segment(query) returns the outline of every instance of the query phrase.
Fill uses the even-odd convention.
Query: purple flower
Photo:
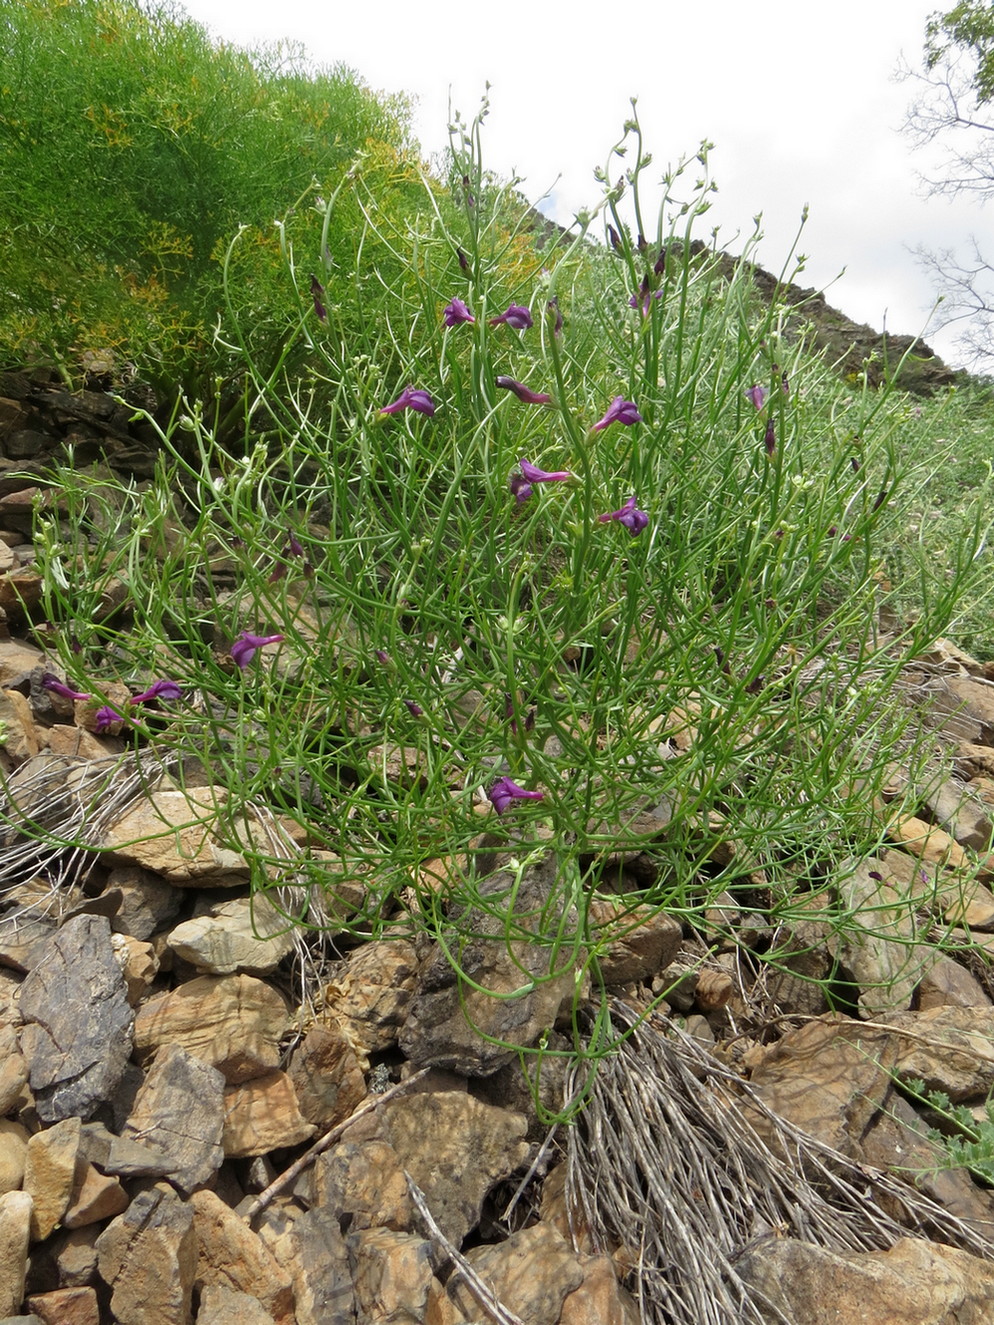
[[[520,799],[543,799],[543,792],[525,790],[517,785],[507,776],[497,779],[487,794],[497,813],[502,815],[512,806],[514,801]]]
[[[430,395],[427,390],[413,388],[409,386],[404,388],[399,397],[378,412],[382,415],[391,415],[408,408],[432,417],[436,409]]]
[[[638,410],[636,404],[617,395],[613,400],[603,418],[593,425],[591,431],[600,431],[617,422],[625,426],[631,426],[643,420]]]
[[[557,296],[553,296],[548,302],[548,308],[555,311],[555,318],[553,330],[553,334],[557,337],[561,334],[563,327],[563,316],[559,305]]]
[[[498,387],[512,392],[517,398],[525,403],[536,404],[542,404],[551,403],[551,395],[535,392],[520,382],[507,376],[497,376],[494,381]]]
[[[45,673],[42,679],[42,684],[44,688],[66,699],[84,701],[91,698],[90,693],[74,691],[51,673]]]
[[[312,297],[315,314],[321,322],[327,321],[327,311],[322,301],[322,297],[325,293],[324,288],[313,274],[310,275],[310,292]]]
[[[385,650],[379,649],[374,649],[374,656],[381,665],[389,665],[390,661],[390,656]]]
[[[628,529],[632,536],[636,536],[646,528],[649,522],[648,514],[636,507],[636,497],[632,496],[623,507],[616,511],[600,515],[598,519],[602,524],[613,520],[618,522]]]
[[[772,456],[776,449],[776,439],[774,425],[772,417],[769,417],[764,434],[764,446],[768,456]]]
[[[422,707],[414,701],[409,699],[404,699],[403,702],[413,717],[418,718],[423,716],[424,711]]]
[[[148,689],[137,695],[132,697],[132,703],[136,704],[148,702],[153,699],[175,700],[181,697],[182,691],[178,683],[169,679],[162,679],[153,683]]]
[[[616,251],[622,251],[622,245],[620,236],[613,226],[608,223],[607,229],[609,240],[612,248]]]
[[[757,411],[761,410],[764,405],[767,393],[766,388],[758,384],[756,384],[746,389],[745,394]]]
[[[94,729],[99,735],[107,732],[114,723],[123,723],[125,720],[124,716],[111,707],[105,705],[97,710],[94,716]]]
[[[230,652],[231,658],[239,668],[244,671],[252,660],[256,651],[265,645],[283,641],[285,636],[281,634],[262,636],[243,630],[231,647]]]
[[[465,302],[458,298],[453,298],[443,311],[443,319],[447,327],[453,327],[461,323],[474,323],[475,319]]]
[[[533,492],[533,485],[526,480],[522,475],[516,474],[512,474],[509,481],[509,487],[516,500],[519,505],[524,504],[531,496]]]
[[[282,551],[282,555],[302,557],[304,554],[304,548],[291,530],[288,535],[287,541]]]
[[[524,459],[520,459],[519,466],[522,474],[526,481],[533,483],[567,481],[573,478],[572,472],[564,471],[546,471],[532,464]]]
[[[469,264],[465,254],[461,248],[457,246],[456,251],[457,257],[460,267],[464,272],[469,270]]]
[[[633,308],[641,308],[642,318],[648,318],[652,299],[661,299],[663,290],[651,291],[648,276],[642,280],[638,294],[630,297],[629,306]]]
[[[511,304],[503,314],[490,320],[490,325],[506,324],[519,331],[526,330],[532,327],[533,323],[530,311],[524,306]]]

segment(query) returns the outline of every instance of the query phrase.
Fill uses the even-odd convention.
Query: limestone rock
[[[857,863],[852,873],[841,881],[838,891],[848,919],[838,950],[838,958],[851,973],[860,990],[858,1001],[861,1015],[871,1018],[882,1012],[909,1008],[915,990],[924,974],[936,959],[936,951],[930,944],[917,940],[913,908],[904,896],[898,894],[882,872],[883,863],[873,858]]]
[[[222,1134],[224,1121],[224,1078],[219,1071],[176,1044],[170,1044],[158,1054],[139,1091],[122,1134],[124,1138],[140,1139],[145,1148],[169,1160],[169,1180],[182,1192],[187,1194],[213,1177],[223,1160]]]
[[[209,1284],[202,1290],[196,1325],[272,1325],[273,1317],[258,1299],[245,1292],[236,1290],[222,1284]]]
[[[396,1097],[379,1111],[378,1126],[398,1157],[401,1165],[422,1191],[433,1216],[445,1235],[458,1246],[478,1221],[485,1194],[524,1162],[529,1151],[525,1136],[528,1124],[524,1116],[488,1105],[463,1092],[447,1090]],[[357,1132],[366,1120],[361,1120],[350,1132]]]
[[[137,1006],[147,991],[159,969],[159,962],[152,945],[116,932],[111,935],[112,945],[122,969],[126,986],[128,1002],[133,1007]]]
[[[607,985],[626,984],[648,980],[667,967],[677,955],[682,943],[682,928],[677,920],[655,907],[645,906],[626,908],[621,903],[605,898],[597,898],[590,901],[589,920],[598,941],[610,940],[610,945],[600,960],[601,975]]]
[[[994,1086],[994,1006],[982,1007],[940,1006],[916,1013],[891,1014],[880,1019],[893,1028],[911,1032],[906,1036],[897,1036],[896,1069],[902,1079],[920,1078],[925,1081],[926,1091],[938,1090],[948,1094],[953,1103],[985,1097]]]
[[[926,804],[937,822],[962,846],[970,848],[985,855],[991,848],[993,827],[990,815],[990,807],[985,805],[981,798],[972,794],[964,785],[951,778],[928,790],[926,796]]]
[[[357,950],[336,980],[322,990],[322,1001],[352,1043],[367,1053],[385,1050],[396,1044],[399,1032],[406,1020],[416,984],[418,961],[413,944],[404,939],[371,941]]]
[[[383,1228],[356,1231],[346,1237],[353,1279],[358,1325],[425,1325],[430,1291],[441,1289],[432,1272],[431,1244],[416,1235]]]
[[[940,957],[922,978],[918,993],[918,1009],[923,1010],[944,1005],[971,1006],[991,1006],[991,1002],[977,979],[963,965],[948,957]]]
[[[271,1248],[278,1262],[292,1276],[297,1325],[350,1325],[354,1318],[354,1295],[346,1245],[340,1229],[340,1216],[335,1210],[309,1210],[295,1219],[289,1229],[273,1242]]]
[[[311,1203],[316,1211],[347,1220],[350,1230],[382,1227],[400,1231],[410,1231],[414,1216],[414,1209],[397,1153],[389,1143],[374,1137],[360,1142],[346,1138],[319,1156],[313,1166],[311,1178]]]
[[[57,923],[52,916],[28,913],[13,920],[4,916],[4,922],[0,927],[0,966],[5,966],[21,972],[31,971],[45,951],[48,942],[56,933]]]
[[[334,1019],[326,1016],[320,1025],[313,1026],[292,1054],[288,1069],[288,1075],[294,1087],[302,1116],[320,1130],[325,1131],[351,1115],[367,1095],[363,1069],[350,1042]]]
[[[475,985],[471,986],[459,978],[442,947],[437,944],[421,970],[418,989],[399,1040],[400,1048],[416,1066],[441,1066],[468,1076],[486,1076],[515,1057],[515,1050],[504,1045],[531,1046],[554,1025],[561,1006],[574,993],[575,973],[572,964],[543,944],[525,939],[505,940],[505,926],[519,925],[526,931],[534,927],[536,917],[541,916],[546,931],[563,921],[567,930],[575,926],[574,915],[561,916],[566,903],[555,858],[550,855],[524,870],[519,883],[512,871],[500,871],[483,879],[479,889],[493,903],[494,911],[463,916],[463,928],[474,935],[460,951],[460,963]],[[504,900],[513,898],[513,916],[502,915]],[[550,962],[559,964],[554,974]]]
[[[264,896],[237,899],[211,908],[209,914],[198,916],[175,927],[167,938],[168,945],[176,954],[199,970],[213,974],[229,974],[239,971],[255,975],[270,974],[294,948],[294,928]]]
[[[111,1289],[111,1307],[115,1321],[122,1325],[192,1325],[192,1292],[197,1269],[197,1237],[194,1229],[192,1209],[171,1188],[160,1184],[137,1195],[126,1210],[109,1224],[96,1241],[99,1275]]]
[[[47,1122],[75,1116],[88,1118],[99,1104],[113,1095],[131,1053],[133,1018],[122,972],[111,945],[109,923],[105,917],[80,915],[68,921],[50,940],[38,963],[23,981],[19,1008],[26,1024],[21,1033],[21,1047],[29,1066],[29,1078],[39,1116]]]
[[[40,741],[28,701],[16,690],[0,690],[0,733],[4,734],[2,748],[15,763],[20,763],[39,754]]]
[[[97,1295],[92,1287],[68,1287],[41,1294],[34,1294],[28,1297],[27,1304],[44,1325],[101,1325]]]
[[[994,1269],[986,1262],[953,1248],[911,1239],[902,1239],[887,1251],[840,1254],[789,1238],[767,1238],[749,1247],[736,1262],[741,1278],[756,1292],[764,1294],[795,1325],[834,1325],[857,1321],[864,1325],[982,1325],[994,1318]]]
[[[61,1220],[68,1206],[73,1190],[80,1145],[80,1119],[76,1117],[66,1119],[30,1137],[28,1141],[23,1189],[32,1197],[31,1237],[33,1241],[45,1240]]]
[[[215,831],[219,815],[228,798],[228,793],[220,786],[186,791],[160,789],[139,800],[108,828],[100,845],[113,863],[151,870],[176,886],[233,886],[248,883],[250,870],[243,855],[223,845]]]
[[[583,1274],[583,1282],[565,1297],[558,1325],[640,1325],[641,1318],[635,1299],[619,1284],[612,1259],[605,1255],[578,1255],[577,1259]]]
[[[550,1225],[541,1222],[512,1234],[505,1242],[475,1248],[467,1253],[467,1260],[504,1306],[530,1325],[558,1325],[567,1296],[580,1288],[585,1276],[576,1254],[558,1231]],[[465,1319],[472,1320],[479,1316],[481,1309],[457,1273],[449,1281],[446,1292],[464,1314]]]
[[[219,1069],[229,1084],[237,1084],[275,1068],[279,1061],[279,1042],[290,1020],[282,995],[264,982],[246,975],[198,977],[179,986],[176,990],[149,1000],[139,1011],[135,1023],[135,1047],[140,1062],[146,1062],[162,1045],[177,1044]]]
[[[316,1128],[301,1115],[292,1083],[285,1073],[274,1070],[239,1085],[229,1086],[224,1093],[224,1117],[223,1138],[224,1154],[229,1157],[245,1157],[265,1154],[272,1150],[301,1144],[314,1136]]]
[[[66,1232],[56,1250],[56,1261],[59,1284],[65,1287],[79,1287],[94,1284],[98,1278],[96,1240],[101,1231],[93,1224]]]
[[[0,1121],[0,1194],[21,1189],[24,1176],[27,1152],[28,1136],[27,1130],[21,1123],[3,1117]]]
[[[0,1020],[0,1116],[5,1116],[13,1111],[22,1099],[27,1081],[27,1065],[21,1052],[17,1032],[14,1026]]]
[[[121,904],[112,922],[112,929],[141,941],[148,939],[171,920],[181,908],[184,894],[151,872],[135,866],[115,868],[108,876],[107,887],[117,889],[121,894]]]
[[[130,1199],[118,1178],[100,1173],[91,1163],[77,1165],[77,1174],[71,1199],[62,1220],[62,1225],[67,1231],[108,1220],[126,1209]]]
[[[294,1325],[294,1302],[290,1276],[279,1264],[257,1234],[213,1192],[199,1190],[190,1197],[189,1206],[192,1211],[198,1246],[196,1276],[202,1292],[207,1286],[218,1285],[245,1293],[259,1301],[278,1325]]]
[[[31,1196],[23,1191],[14,1191],[0,1195],[0,1316],[11,1316],[19,1311],[24,1295],[32,1206]]]

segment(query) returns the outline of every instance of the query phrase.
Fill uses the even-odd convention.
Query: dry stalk
[[[634,1265],[632,1286],[645,1325],[792,1325],[780,1311],[740,1277],[735,1264],[751,1244],[770,1234],[788,1236],[842,1253],[888,1248],[905,1236],[930,1236],[984,1258],[994,1256],[994,1245],[929,1198],[882,1170],[858,1164],[775,1115],[747,1083],[696,1041],[674,1028],[662,1031],[616,1001],[611,1009],[616,1031],[631,1034],[597,1067],[586,1110],[568,1136],[567,1195],[572,1216],[581,1214],[602,1251],[620,1247]],[[906,1213],[906,1224],[891,1218],[874,1202],[879,1196]]]

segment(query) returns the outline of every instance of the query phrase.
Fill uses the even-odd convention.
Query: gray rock
[[[354,1295],[346,1245],[340,1230],[340,1216],[333,1210],[310,1210],[294,1220],[289,1230],[274,1241],[273,1250],[278,1262],[293,1275],[297,1325],[345,1325],[354,1321]]]
[[[111,924],[114,930],[140,940],[146,940],[176,915],[183,903],[183,893],[150,872],[135,866],[114,869],[108,877],[107,886],[121,893],[121,904]]]
[[[123,1130],[123,1139],[140,1139],[145,1148],[169,1161],[170,1181],[186,1195],[214,1177],[224,1158],[222,1136],[224,1121],[224,1078],[220,1072],[177,1045],[169,1045],[158,1054],[135,1101],[134,1108]]]
[[[50,939],[37,965],[23,981],[19,1006],[25,1023],[21,1033],[21,1048],[28,1063],[29,1081],[41,1119],[50,1122],[74,1116],[88,1118],[104,1100],[112,1096],[131,1053],[134,1013],[128,1003],[125,979],[110,942],[110,926],[106,917],[82,915],[71,920]]]
[[[479,887],[490,903],[486,911],[470,911],[460,919],[462,931],[474,935],[458,950],[461,966],[473,985],[459,977],[442,946],[436,944],[420,973],[419,985],[399,1040],[400,1048],[416,1066],[442,1066],[467,1076],[486,1076],[516,1056],[515,1045],[530,1047],[554,1025],[563,1002],[572,996],[575,984],[574,962],[568,958],[570,933],[576,931],[576,918],[571,906],[564,916],[569,889],[563,886],[554,856],[548,855],[539,863],[523,870],[520,881],[509,868],[488,876]],[[559,953],[533,937],[507,940],[506,931],[554,933],[560,924],[567,937]]]
[[[127,1210],[112,1221],[96,1241],[99,1274],[112,1291],[111,1308],[118,1325],[190,1325],[192,1294],[197,1267],[197,1240],[193,1222],[193,1210],[171,1189],[160,1184],[137,1195]]]
[[[91,1122],[83,1125],[81,1132],[81,1152],[89,1162],[105,1173],[119,1177],[159,1177],[172,1175],[175,1160],[171,1157],[155,1153],[139,1141],[114,1135],[101,1123]]]

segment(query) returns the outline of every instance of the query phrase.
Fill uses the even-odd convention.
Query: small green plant
[[[986,1184],[994,1185],[994,1098],[988,1097],[983,1106],[984,1116],[961,1104],[953,1104],[948,1095],[941,1090],[928,1090],[923,1080],[915,1079],[904,1082],[904,1087],[919,1103],[938,1116],[941,1126],[929,1126],[928,1137],[947,1151],[950,1167],[964,1168]]]
[[[745,263],[729,272],[715,244],[694,239],[710,201],[709,148],[666,174],[649,212],[650,160],[634,117],[600,173],[602,197],[563,243],[539,250],[481,158],[483,110],[472,125],[452,124],[452,194],[426,180],[427,213],[401,231],[358,173],[325,199],[320,242],[305,258],[284,242],[288,304],[280,337],[259,349],[232,296],[237,245],[227,264],[230,305],[249,384],[243,455],[227,450],[196,403],[165,432],[155,482],[126,490],[98,473],[64,471],[36,533],[48,619],[58,623],[69,688],[97,697],[100,723],[183,770],[193,764],[230,795],[217,811],[222,832],[250,856],[260,890],[287,881],[287,859],[246,832],[248,803],[289,815],[300,843],[292,873],[332,901],[359,884],[363,900],[347,926],[360,935],[426,931],[443,946],[466,989],[475,987],[468,954],[477,927],[546,954],[521,988],[598,970],[607,943],[660,910],[698,927],[719,894],[772,923],[787,918],[883,840],[872,806],[897,751],[913,771],[917,754],[895,686],[904,663],[948,624],[973,567],[976,537],[965,538],[946,576],[921,585],[920,613],[897,638],[879,633],[882,560],[910,493],[927,480],[900,447],[901,401],[840,385],[794,334],[786,303],[759,301]],[[509,891],[494,895],[476,867],[484,825],[512,855]],[[523,916],[515,906],[526,863],[551,856],[556,865],[545,904]],[[361,212],[352,277],[343,281],[325,241],[342,222]],[[617,851],[646,852],[652,878],[638,882],[604,866]],[[371,251],[393,254],[395,281],[362,266]],[[116,707],[105,692],[112,680],[139,692]],[[619,917],[612,932],[598,918],[606,901]]]

